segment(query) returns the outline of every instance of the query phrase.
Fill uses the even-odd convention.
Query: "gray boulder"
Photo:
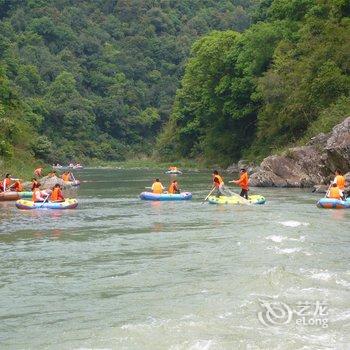
[[[306,146],[290,148],[282,155],[273,155],[266,158],[262,162],[258,171],[253,174],[250,179],[251,186],[262,187],[311,187],[317,184],[326,184],[333,178],[335,169],[339,169],[344,172],[350,170],[350,116],[340,124],[334,127],[330,133],[326,134],[320,134],[310,140]],[[348,183],[350,175],[347,174]]]

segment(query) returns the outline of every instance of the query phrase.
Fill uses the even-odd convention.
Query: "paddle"
[[[73,173],[71,173],[72,178],[75,183],[76,180]]]
[[[51,194],[48,194],[42,203],[40,207],[41,209],[45,203],[46,202],[50,195]]]
[[[204,204],[209,197],[215,189],[216,187],[215,185],[201,204]]]
[[[331,182],[328,188],[324,197],[325,198],[327,198],[329,194],[330,189],[333,184],[333,182]]]
[[[242,197],[236,193],[227,188],[227,189],[231,196],[234,196],[238,198],[239,200],[248,205],[252,204],[251,203],[250,201],[243,197]],[[235,181],[230,181],[228,182],[232,183]]]

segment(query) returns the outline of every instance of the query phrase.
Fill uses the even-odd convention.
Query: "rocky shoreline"
[[[350,185],[350,116],[341,123],[335,126],[330,133],[326,134],[322,133],[311,139],[307,145],[303,146],[290,148],[282,155],[271,155],[264,159],[258,168],[241,160],[237,165],[230,166],[227,170],[229,172],[235,172],[242,166],[246,167],[251,174],[250,183],[252,187],[309,188],[315,188],[313,190],[321,193],[326,191],[330,182],[334,177],[334,171],[339,168],[345,175],[348,185]]]

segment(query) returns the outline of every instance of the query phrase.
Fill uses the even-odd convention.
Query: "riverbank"
[[[288,148],[282,155],[272,155],[265,158],[251,177],[251,186],[260,187],[296,187],[300,188],[307,187],[312,187],[316,185],[327,185],[334,177],[335,170],[339,169],[344,174],[348,173],[350,168],[350,116],[341,123],[335,126],[332,131],[326,134],[322,133],[314,137],[304,146]]]
[[[206,170],[209,168],[202,162],[199,162],[195,160],[182,160],[175,162],[159,162],[153,159],[149,158],[143,159],[130,159],[126,161],[107,161],[109,162],[93,159],[88,161],[83,165],[87,168],[100,168],[113,169],[117,168],[124,169],[156,169],[167,170],[171,166],[177,166],[181,170],[189,170],[193,171]]]
[[[0,157],[0,175],[2,178],[5,174],[10,173],[14,178],[29,179],[33,178],[33,171],[39,163],[38,161],[34,160],[31,156],[26,153],[17,154],[12,158],[10,160],[6,160]]]

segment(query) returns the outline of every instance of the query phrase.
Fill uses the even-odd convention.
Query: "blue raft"
[[[162,194],[155,194],[151,192],[143,192],[139,195],[142,200],[161,201],[173,201],[186,200],[190,200],[192,197],[192,193],[188,192],[183,192],[179,194],[168,194],[164,193]]]
[[[317,203],[317,207],[321,208],[332,209],[350,209],[350,198],[346,198],[348,199],[346,201],[330,198],[321,198]]]

